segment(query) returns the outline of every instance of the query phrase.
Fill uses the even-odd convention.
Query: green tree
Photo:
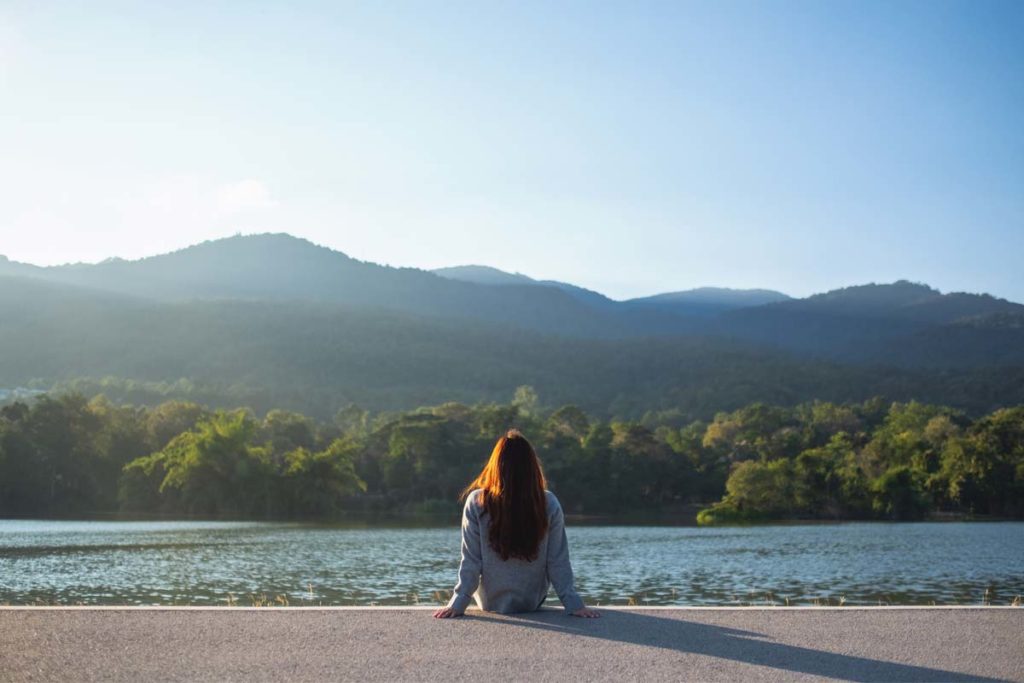
[[[921,517],[928,508],[929,501],[924,491],[922,476],[907,465],[895,465],[887,470],[871,484],[871,491],[873,495],[872,506],[875,512],[889,519],[915,519]]]
[[[285,455],[284,484],[286,492],[286,508],[290,516],[326,516],[340,512],[345,497],[366,491],[366,484],[355,473],[355,457],[359,450],[358,444],[349,437],[334,440],[325,450],[313,453],[301,446]]]
[[[194,430],[184,433],[173,439],[161,453],[165,475],[159,490],[176,489],[186,512],[197,513],[262,516],[271,510],[272,494],[270,481],[272,472],[268,449],[251,445],[257,426],[248,412],[239,410],[230,413],[219,411],[199,422]]]
[[[536,391],[532,386],[522,385],[516,388],[512,402],[512,405],[518,408],[520,413],[527,417],[533,417],[538,411],[539,399]]]
[[[842,483],[842,466],[853,453],[853,448],[849,437],[844,431],[833,435],[827,445],[802,451],[793,461],[794,486],[793,491],[795,507],[804,514],[836,517],[841,516],[844,510]]]
[[[726,495],[725,500],[738,510],[766,516],[775,516],[786,515],[792,512],[794,503],[792,466],[788,460],[778,459],[766,462],[752,461],[739,462],[733,469],[726,484]]]

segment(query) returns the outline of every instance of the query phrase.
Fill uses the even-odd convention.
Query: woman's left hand
[[[450,618],[462,616],[462,614],[456,612],[450,607],[444,607],[434,612],[434,618]]]

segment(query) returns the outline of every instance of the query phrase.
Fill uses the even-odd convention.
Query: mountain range
[[[505,397],[520,383],[544,387],[550,400],[583,403],[591,410],[635,414],[648,409],[671,409],[685,403],[693,415],[730,407],[734,399],[792,401],[839,396],[854,398],[886,392],[896,397],[936,400],[974,409],[1019,399],[1020,386],[1008,383],[1024,365],[1024,306],[985,294],[945,293],[919,283],[864,284],[797,299],[776,291],[705,288],[619,301],[569,283],[538,279],[477,265],[428,270],[379,266],[283,233],[224,238],[144,259],[43,267],[0,259],[0,387],[31,382],[38,386],[107,376],[142,386],[207,386],[212,402],[232,392],[258,403],[271,394],[296,407],[320,400],[323,413],[351,401],[382,409],[403,408],[428,400],[488,400]],[[705,397],[696,406],[691,392]]]

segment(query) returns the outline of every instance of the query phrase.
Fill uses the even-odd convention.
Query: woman
[[[547,490],[540,463],[532,446],[517,430],[511,430],[499,439],[483,471],[464,491],[466,501],[463,512],[461,558],[457,584],[449,604],[433,613],[436,618],[460,617],[474,598],[482,610],[503,613],[539,610],[552,584],[567,612],[578,617],[598,617],[600,613],[586,607],[574,589],[562,509],[556,497]]]

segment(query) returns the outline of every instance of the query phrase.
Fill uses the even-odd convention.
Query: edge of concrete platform
[[[0,611],[232,611],[381,611],[431,611],[439,609],[442,605],[380,606],[271,606],[261,607],[247,606],[139,605],[124,606],[110,605],[0,605]],[[1024,614],[1024,608],[1009,605],[903,605],[881,606],[868,605],[826,606],[802,605],[794,606],[654,606],[592,605],[594,609],[624,611],[839,611],[951,610],[1021,610]],[[560,607],[548,607],[541,611],[562,612]],[[481,612],[471,608],[469,614]]]

